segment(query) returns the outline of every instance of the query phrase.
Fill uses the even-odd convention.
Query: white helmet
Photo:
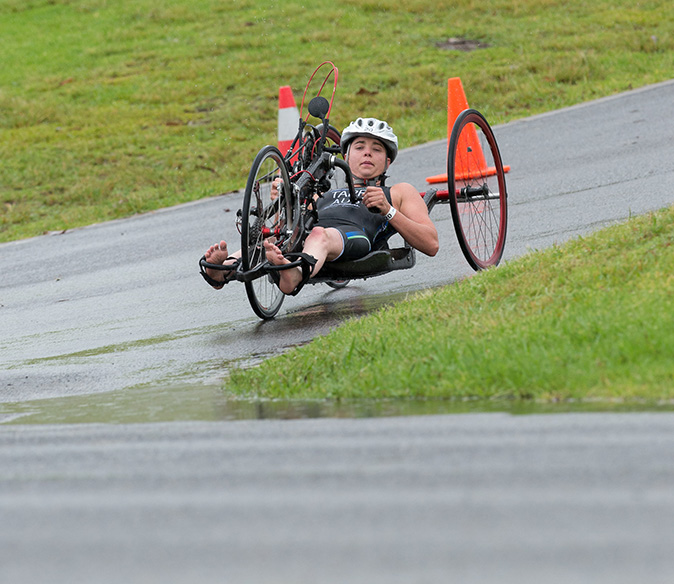
[[[342,153],[346,156],[349,145],[355,138],[363,136],[375,138],[381,141],[385,146],[391,162],[395,161],[398,151],[398,140],[391,127],[384,121],[379,120],[375,118],[360,118],[350,123],[342,133],[341,138],[341,145]]]

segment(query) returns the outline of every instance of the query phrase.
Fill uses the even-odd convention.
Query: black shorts
[[[370,240],[362,229],[357,228],[352,225],[342,224],[331,224],[333,225],[321,226],[327,228],[333,228],[339,231],[342,237],[343,243],[343,251],[334,261],[345,261],[358,259],[363,257],[370,252],[372,245]]]

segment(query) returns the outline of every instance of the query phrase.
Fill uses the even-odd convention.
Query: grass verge
[[[135,214],[242,188],[254,155],[264,144],[276,142],[278,86],[288,84],[299,94],[314,68],[324,59],[334,60],[341,72],[332,123],[340,128],[359,115],[373,115],[391,121],[404,147],[446,137],[446,79],[461,76],[470,103],[496,124],[668,79],[674,68],[674,10],[669,0],[565,0],[495,0],[488,3],[462,0],[449,3],[432,0],[350,0],[307,3],[301,0],[197,0],[3,0],[0,4],[0,204],[0,242]]]
[[[227,384],[227,391],[249,397],[347,400],[357,398],[437,398],[451,400],[526,400],[546,402],[599,400],[633,402],[662,402],[674,399],[674,227],[674,207],[631,220],[568,243],[522,257],[493,270],[481,272],[453,286],[421,292],[409,300],[344,325],[328,335],[249,370],[234,370]]]

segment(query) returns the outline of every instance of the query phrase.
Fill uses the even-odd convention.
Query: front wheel
[[[473,269],[477,270],[497,265],[500,261],[504,250],[507,227],[507,196],[503,164],[493,132],[483,115],[475,110],[469,109],[463,111],[456,119],[451,133],[448,152],[448,189],[453,221],[459,243],[465,257]]]
[[[303,139],[298,162],[294,169],[295,173],[307,169],[314,160],[316,153],[315,149],[316,143],[321,135],[323,130],[323,124],[320,124],[316,127],[307,127]],[[339,150],[341,139],[341,135],[337,129],[332,125],[328,125],[324,146],[331,151]]]
[[[275,146],[266,146],[256,156],[250,171],[245,191],[241,213],[241,249],[242,267],[245,272],[256,268],[266,261],[263,242],[268,238],[285,251],[291,247],[296,234],[299,211],[294,207],[290,181],[287,166],[282,154]],[[244,283],[250,304],[254,311],[260,318],[269,319],[275,317],[283,302],[284,296],[269,274],[265,274],[255,279]],[[282,179],[277,189],[272,189],[272,183],[277,179]]]

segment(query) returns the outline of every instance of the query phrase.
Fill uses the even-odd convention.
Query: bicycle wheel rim
[[[285,161],[277,147],[267,146],[259,152],[251,168],[246,187],[242,208],[241,241],[242,266],[245,272],[251,270],[266,261],[264,246],[265,239],[271,238],[280,246],[285,247],[292,236],[294,215],[291,205],[290,182]],[[268,274],[244,283],[250,304],[256,314],[263,319],[273,318],[280,308],[284,299],[284,295]],[[276,200],[271,198],[271,184],[277,178],[281,178],[284,183]]]
[[[452,131],[448,153],[448,184],[453,221],[460,246],[465,257],[473,269],[478,270],[498,265],[504,252],[507,227],[507,195],[503,165],[495,137],[485,118],[475,110],[464,110],[457,119]]]

